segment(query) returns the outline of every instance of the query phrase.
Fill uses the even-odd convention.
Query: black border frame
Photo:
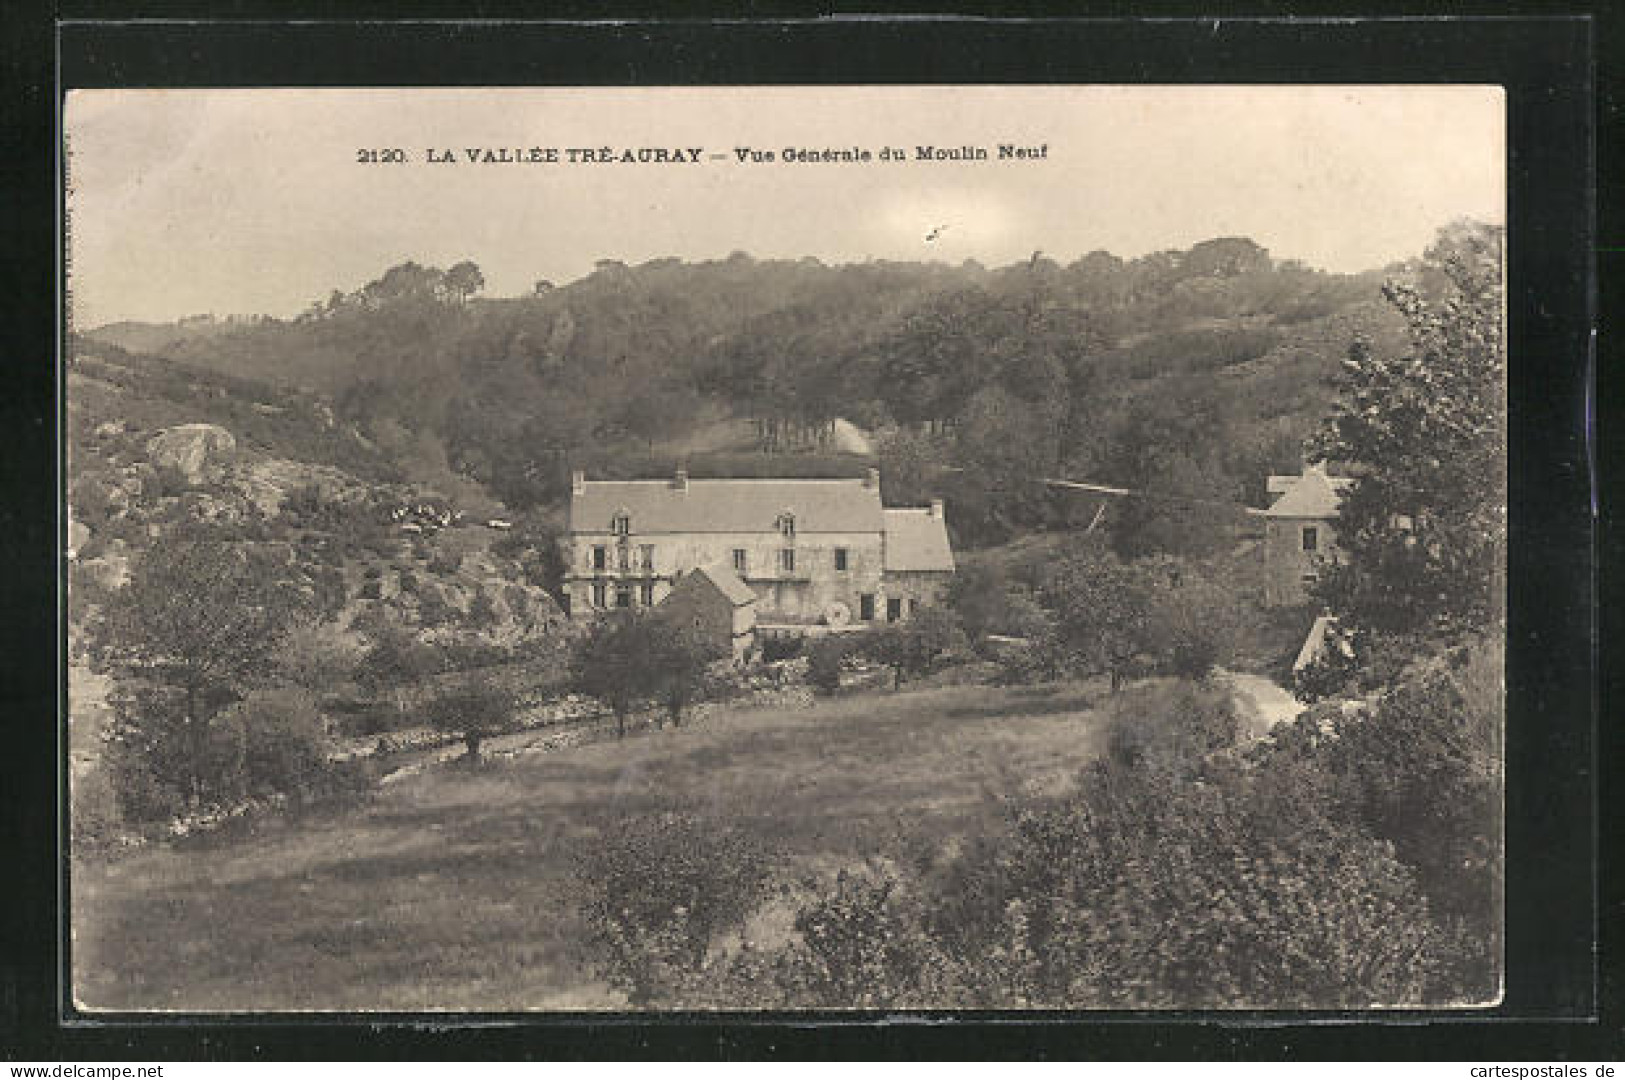
[[[1595,316],[1592,109],[1595,21],[1582,15],[1332,21],[1224,16],[1193,21],[1066,19],[696,19],[608,24],[596,8],[571,13],[582,21],[512,22],[496,4],[476,9],[473,21],[363,21],[375,5],[304,12],[317,21],[289,24],[289,4],[258,12],[239,2],[225,18],[196,4],[164,4],[165,21],[92,22],[84,4],[63,11],[69,22],[42,25],[53,52],[42,56],[8,34],[6,59],[31,74],[13,131],[36,148],[0,155],[8,186],[24,191],[37,216],[8,227],[4,296],[20,301],[11,324],[34,327],[28,370],[13,370],[4,428],[14,437],[0,464],[13,511],[0,510],[9,564],[32,572],[21,589],[3,592],[21,635],[8,654],[28,666],[4,685],[10,711],[40,734],[57,709],[59,555],[58,491],[40,480],[60,469],[54,364],[56,291],[35,292],[54,256],[55,172],[22,167],[55,160],[57,94],[69,85],[594,85],[890,82],[1483,82],[1507,87],[1509,152],[1509,331],[1513,351],[1509,672],[1508,999],[1499,1009],[1470,1013],[1398,1013],[1351,1021],[1336,1014],[1162,1014],[1132,1019],[1087,1013],[875,1025],[873,1016],[518,1016],[518,1026],[471,1028],[448,1016],[81,1017],[64,1026],[57,964],[57,789],[61,770],[54,730],[26,745],[0,834],[20,852],[21,915],[0,927],[0,1048],[43,1057],[343,1056],[899,1056],[1280,1057],[1285,1055],[1434,1057],[1447,1037],[1466,1058],[1498,1049],[1536,1058],[1564,1059],[1584,1044],[1619,1047],[1617,1012],[1599,1026],[1599,1006],[1618,1004],[1618,981],[1599,986],[1597,919],[1597,672],[1592,320]]]

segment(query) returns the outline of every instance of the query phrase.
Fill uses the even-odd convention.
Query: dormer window
[[[784,538],[791,539],[795,538],[795,518],[792,513],[785,511],[779,515],[776,524],[777,529]]]
[[[631,530],[630,525],[630,516],[626,511],[621,511],[616,513],[612,520],[612,530],[615,535],[622,536],[629,535]]]

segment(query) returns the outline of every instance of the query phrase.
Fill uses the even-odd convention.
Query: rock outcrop
[[[235,458],[236,440],[227,429],[211,424],[198,423],[175,426],[156,433],[146,444],[148,456],[155,467],[176,469],[189,484],[199,484],[218,477],[226,465]]]

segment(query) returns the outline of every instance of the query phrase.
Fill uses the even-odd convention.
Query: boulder
[[[125,585],[130,580],[130,564],[127,556],[117,553],[111,553],[85,561],[79,564],[83,569],[98,585],[107,590],[115,590]]]
[[[149,440],[146,447],[149,458],[155,466],[174,468],[191,484],[199,483],[216,476],[235,455],[236,441],[228,430],[213,424],[198,423],[177,426],[160,431]]]
[[[76,558],[78,551],[84,547],[91,537],[90,529],[81,522],[70,519],[68,524],[67,537],[68,558]]]

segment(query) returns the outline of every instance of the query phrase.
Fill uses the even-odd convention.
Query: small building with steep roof
[[[1266,606],[1284,606],[1307,602],[1306,586],[1316,580],[1324,563],[1337,559],[1337,522],[1341,500],[1354,481],[1350,478],[1328,476],[1323,464],[1308,466],[1300,476],[1269,476],[1266,490],[1277,497],[1263,515],[1266,520],[1264,548]]]
[[[740,659],[748,654],[754,643],[756,594],[723,563],[696,568],[680,575],[658,606],[665,617],[691,624],[708,642],[716,656]]]

